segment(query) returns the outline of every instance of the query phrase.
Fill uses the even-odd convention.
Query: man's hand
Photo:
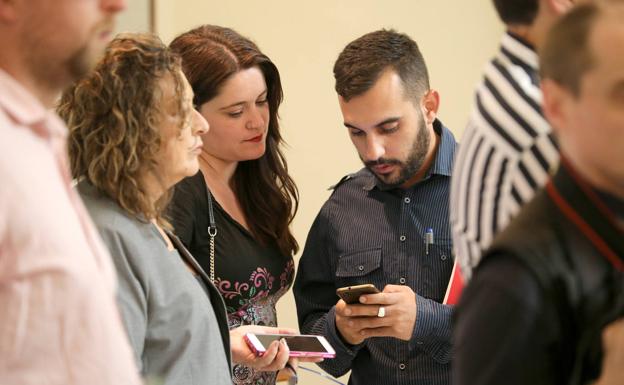
[[[410,287],[401,285],[387,285],[384,289],[382,293],[365,295],[360,297],[360,302],[366,305],[362,305],[353,310],[354,315],[363,317],[354,322],[355,327],[361,329],[360,333],[364,338],[373,337],[394,337],[402,340],[409,341],[412,336],[415,324],[417,311],[416,306],[416,296]],[[383,305],[385,312],[385,316],[381,318],[377,317],[379,310]]]
[[[602,333],[603,351],[603,359],[601,375],[600,379],[593,385],[614,385],[624,383],[624,373],[621,371],[624,366],[624,317],[606,326]]]
[[[393,337],[407,341],[411,339],[416,319],[416,295],[408,286],[398,285],[387,285],[382,293],[362,295],[360,299],[361,304],[348,305],[341,300],[336,304],[336,325],[343,338],[350,344],[359,344],[369,337]],[[385,310],[385,317],[378,317],[379,310],[382,305]]]
[[[346,342],[352,345],[356,345],[362,343],[365,338],[362,334],[362,328],[355,327],[354,322],[361,318],[355,315],[355,308],[364,307],[364,305],[347,305],[342,299],[337,302],[335,309],[335,314],[336,316],[335,323],[339,333]]]

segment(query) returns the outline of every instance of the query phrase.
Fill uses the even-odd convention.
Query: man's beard
[[[74,81],[84,77],[93,70],[99,61],[104,56],[105,46],[107,43],[99,47],[96,36],[104,30],[113,30],[115,25],[114,19],[110,18],[101,22],[92,29],[88,39],[83,46],[76,50],[69,58],[65,64],[69,75]]]
[[[395,159],[380,158],[375,161],[364,162],[365,166],[374,174],[384,189],[397,188],[405,183],[418,173],[425,162],[431,139],[424,119],[421,114],[417,135],[413,143],[407,159],[405,162]],[[372,169],[372,167],[385,164],[390,165],[399,165],[399,174],[394,178],[379,176]]]
[[[73,54],[65,64],[65,68],[67,68],[68,74],[74,81],[81,78],[88,74],[95,65],[98,55],[94,55],[90,50],[90,46],[85,45]]]
[[[40,36],[36,36],[33,41],[30,37],[26,45],[32,47],[28,65],[39,83],[44,89],[53,90],[61,90],[77,80],[82,78],[88,74],[95,66],[104,53],[104,43],[101,47],[96,40],[96,35],[100,33],[105,27],[112,28],[115,22],[111,19],[103,22],[94,27],[88,37],[81,46],[74,49],[70,56],[61,61],[59,57],[59,52],[51,50],[46,44],[46,40]],[[42,63],[48,63],[48,65],[42,65]]]

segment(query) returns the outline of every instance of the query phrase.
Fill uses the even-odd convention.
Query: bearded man
[[[336,351],[336,358],[319,364],[331,375],[340,376],[352,369],[349,384],[404,384],[411,383],[450,384],[451,319],[452,307],[442,303],[453,266],[448,207],[451,172],[456,145],[453,135],[436,117],[439,105],[439,94],[430,88],[426,65],[417,45],[409,36],[394,31],[380,30],[365,35],[348,44],[339,56],[334,67],[335,85],[346,129],[365,167],[357,173],[346,176],[335,187],[332,195],[322,208],[310,231],[299,266],[294,288],[300,329],[306,333],[325,335]],[[382,293],[359,296],[358,304],[347,304],[335,295],[336,288],[373,283]]]

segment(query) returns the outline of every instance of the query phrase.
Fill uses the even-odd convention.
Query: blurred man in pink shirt
[[[140,380],[115,303],[115,276],[110,259],[77,195],[71,188],[66,156],[66,128],[50,109],[61,90],[91,69],[111,36],[115,15],[125,7],[125,0],[0,0],[0,325],[0,384],[127,385],[139,384]]]

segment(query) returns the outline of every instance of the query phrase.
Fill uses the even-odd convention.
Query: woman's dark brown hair
[[[183,34],[174,39],[170,47],[182,57],[183,70],[195,93],[194,105],[200,106],[217,96],[226,80],[239,71],[255,67],[260,69],[265,78],[270,114],[265,154],[258,159],[240,162],[233,178],[235,192],[239,200],[252,233],[261,244],[268,245],[275,244],[285,256],[297,253],[298,245],[289,228],[298,206],[298,191],[294,182],[289,175],[286,161],[280,147],[283,141],[279,130],[278,109],[283,99],[283,95],[279,72],[271,60],[252,42],[231,29],[212,25],[204,25]]]
[[[161,146],[160,124],[162,104],[160,81],[169,74],[174,82],[179,102],[180,128],[192,112],[184,104],[184,83],[179,56],[175,54],[155,36],[146,34],[125,34],[117,37],[108,45],[105,55],[94,71],[64,92],[57,110],[69,128],[68,148],[73,178],[84,178],[128,212],[144,219],[156,219],[161,225],[169,226],[161,215],[172,194],[167,193],[156,202],[151,201],[142,182],[145,173],[156,169],[156,158]]]

